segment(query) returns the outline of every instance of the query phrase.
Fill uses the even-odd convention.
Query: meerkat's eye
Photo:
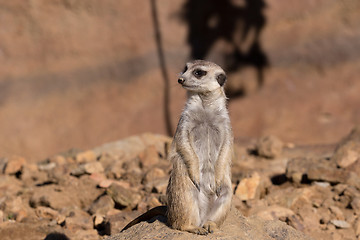
[[[186,64],[182,72],[183,73],[185,73],[188,69],[187,65]]]
[[[207,72],[203,70],[199,69],[195,69],[193,72],[193,75],[197,78],[199,79],[207,74]]]

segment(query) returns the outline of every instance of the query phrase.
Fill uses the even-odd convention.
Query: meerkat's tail
[[[147,221],[158,215],[165,216],[166,218],[167,206],[157,206],[159,207],[155,207],[146,212],[135,219],[133,220],[124,227],[121,231],[122,232],[131,227],[143,221]]]

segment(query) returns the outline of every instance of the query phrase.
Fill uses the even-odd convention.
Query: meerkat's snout
[[[179,85],[180,84],[183,84],[185,81],[186,80],[182,77],[181,76],[178,80]]]

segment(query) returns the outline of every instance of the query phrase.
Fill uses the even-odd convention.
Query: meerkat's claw
[[[212,233],[218,229],[217,224],[215,222],[211,221],[207,221],[204,225],[203,228],[207,230],[209,232],[207,233]]]
[[[219,187],[217,187],[215,192],[218,198],[220,196],[222,188],[220,185]]]
[[[197,189],[199,192],[200,190],[200,186],[198,182],[194,181],[193,182],[193,183]]]

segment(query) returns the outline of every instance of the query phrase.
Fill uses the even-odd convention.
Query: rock
[[[141,195],[129,189],[123,187],[117,184],[111,184],[111,185],[106,191],[109,196],[111,196],[115,203],[121,208],[128,207],[131,209],[135,207],[140,201],[141,199]]]
[[[128,161],[137,157],[140,153],[144,152],[146,148],[150,146],[154,146],[157,152],[164,156],[166,155],[165,151],[165,147],[166,143],[169,143],[173,140],[169,137],[161,135],[147,133],[137,136],[132,136],[121,140],[116,142],[108,143],[94,149],[92,150],[97,154],[95,155],[100,155],[105,153],[110,154],[114,156],[123,156],[124,161]]]
[[[26,163],[26,162],[25,158],[17,156],[13,156],[8,159],[4,172],[6,174],[16,174],[16,173],[21,171],[23,167]]]
[[[97,215],[93,216],[94,226],[95,230],[96,228],[98,232],[101,236],[106,235],[110,235],[111,233],[111,226],[110,222],[105,219],[102,215],[96,214]]]
[[[265,136],[259,139],[258,143],[257,144],[257,151],[259,155],[268,158],[273,158],[277,157],[281,155],[284,144],[283,143],[280,139],[274,136],[270,135],[271,136]]]
[[[359,191],[360,189],[360,177],[358,176],[359,175],[353,172],[351,172],[350,171],[349,176],[346,181],[346,185],[347,183],[348,185],[356,187]]]
[[[85,163],[79,166],[79,167],[72,170],[71,173],[74,176],[80,176],[84,174],[88,174],[99,173],[105,172],[104,171],[103,167],[100,162],[94,161],[96,162],[91,162]]]
[[[102,173],[94,172],[96,173],[92,173],[90,176],[90,180],[91,178],[97,185],[101,183],[102,181],[107,180],[106,176]]]
[[[353,198],[350,204],[352,208],[358,216],[359,214],[360,216],[360,197],[357,197]]]
[[[24,209],[20,209],[16,214],[15,220],[18,222],[22,222],[27,216],[28,218],[28,212]]]
[[[159,160],[159,155],[155,146],[151,145],[152,146],[147,147],[144,151],[139,154],[140,164],[140,165],[142,168],[146,168],[151,166],[157,164]]]
[[[351,225],[345,221],[343,220],[331,220],[330,222],[337,228],[343,228],[341,229],[350,228],[351,226]]]
[[[105,219],[104,218],[102,215],[98,214],[96,214],[96,216],[95,214],[93,218],[94,220],[94,227],[96,227],[103,223]]]
[[[168,176],[158,179],[156,179],[147,183],[145,186],[145,191],[149,192],[160,193],[165,193],[168,184],[169,178]]]
[[[317,181],[326,181],[332,183],[345,183],[349,176],[349,172],[344,169],[337,168],[336,164],[330,161],[325,159],[309,158],[294,158],[289,161],[287,165],[286,172],[286,176],[291,179],[295,182],[300,183],[303,179],[304,176],[306,176],[308,180]]]
[[[79,163],[86,163],[96,161],[97,155],[92,151],[91,150],[87,151],[78,153],[75,157],[76,162]]]
[[[167,176],[167,175],[162,169],[155,167],[151,169],[145,174],[145,175],[142,181],[143,184],[147,184],[147,183],[163,177]]]
[[[349,166],[355,162],[360,159],[360,127],[355,127],[348,136],[343,139],[337,147],[333,156],[332,159],[339,167],[345,168]]]
[[[280,221],[267,221],[257,218],[246,218],[240,215],[238,211],[233,208],[221,228],[222,229],[206,236],[206,237],[172,229],[166,224],[166,218],[158,216],[153,218],[150,222],[142,222],[132,227],[121,233],[115,235],[108,238],[108,240],[137,239],[141,239],[145,238],[152,239],[171,239],[175,240],[188,239],[234,239],[251,240],[255,239],[268,240],[278,239],[285,240],[299,240],[306,239],[310,240],[311,238]]]
[[[114,183],[114,181],[109,179],[104,179],[106,180],[101,181],[98,186],[101,188],[109,188],[107,187],[111,186],[112,183]]]
[[[260,197],[261,187],[261,180],[260,175],[256,172],[254,172],[250,177],[242,179],[236,188],[235,192],[235,196],[236,196],[241,200],[248,200],[258,198]]]
[[[358,218],[354,225],[354,228],[356,236],[358,239],[360,236],[360,219]]]
[[[16,197],[12,197],[8,198],[5,202],[5,207],[4,209],[6,214],[12,216],[12,219],[14,219],[18,222],[20,222],[30,215],[28,213],[29,209],[27,205],[24,203],[22,198],[20,197],[22,196],[18,196]]]
[[[265,220],[276,220],[289,218],[294,215],[296,214],[291,210],[290,209],[275,205],[271,205],[273,206],[268,206],[264,208],[260,209],[256,209],[255,212],[252,212],[249,214],[257,216]]]
[[[122,175],[126,172],[123,168],[124,161],[117,161],[113,163],[112,163],[110,168],[109,166],[106,170],[107,177],[113,179],[120,179]]]
[[[50,163],[51,162],[53,162],[57,164],[58,165],[63,165],[69,162],[67,160],[64,156],[60,155],[56,155],[49,158]]]
[[[58,165],[54,162],[45,162],[47,163],[42,163],[38,164],[38,170],[43,171],[48,171],[53,169]]]
[[[50,208],[46,207],[45,207],[40,206],[35,209],[35,214],[40,218],[51,219],[49,220],[57,219],[58,215],[59,217],[59,212]]]
[[[80,202],[76,195],[69,194],[65,192],[64,192],[63,188],[57,187],[59,188],[55,188],[52,186],[45,186],[41,188],[35,189],[34,193],[30,199],[29,203],[31,207],[36,208],[41,206],[45,207],[49,207],[53,209],[59,209],[70,206],[76,205],[80,205]]]
[[[89,213],[93,215],[93,214],[97,214],[106,215],[106,213],[110,210],[114,208],[115,204],[115,203],[111,197],[107,195],[105,195],[98,198],[98,199],[94,201],[92,205],[90,206]]]
[[[93,229],[93,222],[91,216],[90,216],[84,211],[76,207],[67,214],[66,221],[65,226],[66,224],[66,228],[73,232],[75,232],[82,229],[84,230]]]
[[[335,152],[334,156],[332,158],[333,162],[334,160],[338,166],[342,168],[345,168],[349,166],[355,162],[360,158],[360,150],[356,151],[352,150],[354,144],[350,143],[348,144],[343,146]],[[359,147],[360,149],[360,146],[356,146]]]
[[[345,220],[344,214],[343,213],[340,208],[339,208],[335,206],[330,206],[329,208],[331,212],[332,212],[336,219],[337,220]]]
[[[87,163],[83,165],[85,170],[85,173],[89,174],[96,173],[100,173],[104,172],[104,170],[102,164],[99,162],[89,162],[91,163]]]

